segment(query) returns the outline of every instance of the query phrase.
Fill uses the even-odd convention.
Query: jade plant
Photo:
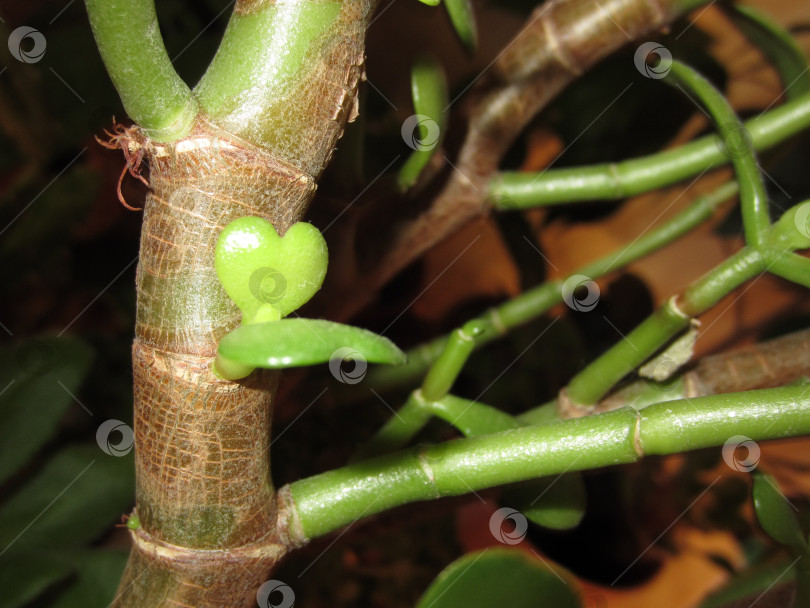
[[[429,51],[415,58],[410,75],[411,114],[392,128],[390,119],[371,126],[406,145],[373,181],[354,182],[363,136],[364,113],[365,35],[387,8],[374,0],[235,0],[218,48],[193,89],[178,75],[164,43],[153,0],[85,0],[93,38],[127,116],[97,139],[124,156],[116,194],[127,207],[144,213],[136,277],[135,339],[132,349],[133,425],[110,419],[97,429],[96,441],[119,485],[134,488],[135,503],[120,525],[132,548],[110,606],[293,606],[298,588],[286,568],[306,546],[335,535],[298,575],[299,579],[354,523],[408,504],[470,494],[489,498],[488,531],[498,547],[457,554],[413,595],[418,606],[606,606],[605,595],[648,551],[644,550],[602,591],[589,591],[574,571],[541,556],[543,533],[575,530],[593,510],[586,472],[625,467],[672,454],[684,455],[693,484],[709,455],[750,482],[758,539],[749,559],[755,572],[767,545],[776,556],[762,575],[743,569],[704,604],[729,607],[737,599],[786,589],[795,607],[810,604],[806,515],[758,465],[759,442],[810,435],[807,328],[740,350],[696,358],[702,316],[767,274],[800,289],[810,288],[810,201],[803,195],[778,205],[760,156],[810,127],[810,70],[807,56],[790,34],[762,13],[729,3],[723,13],[770,62],[784,87],[780,102],[744,122],[709,74],[712,64],[661,33],[704,10],[705,0],[609,1],[548,0],[539,4],[479,76],[459,86]],[[475,218],[515,216],[587,202],[604,207],[723,169],[722,180],[676,212],[651,208],[649,228],[616,250],[561,276],[541,276],[512,298],[467,312],[420,344],[385,335],[400,317],[386,312],[379,332],[349,324],[410,264]],[[625,56],[613,73],[683,102],[706,119],[708,133],[671,149],[540,171],[508,169],[523,131],[567,88],[607,67],[596,65],[617,53]],[[728,214],[741,236],[723,261],[662,298],[646,318],[591,350],[553,393],[527,406],[480,400],[502,375],[533,399],[536,393],[510,369],[521,356],[536,350],[561,316],[585,318],[600,305],[601,283],[722,214]],[[12,448],[0,461],[0,480],[19,493],[0,506],[0,520],[19,521],[26,503],[44,504],[43,479],[58,480],[95,450],[69,449],[21,490],[13,477],[49,440],[67,402],[43,392],[55,379],[73,397],[91,365],[87,346],[59,334],[25,350],[4,402],[10,423],[0,434]],[[293,391],[321,395],[336,378],[341,385],[339,409],[371,395],[389,407],[384,418],[365,412],[342,463],[274,484],[270,461],[274,417]],[[73,576],[73,565],[42,550],[47,534],[34,528],[36,543],[17,547],[11,525],[0,525],[14,576],[24,580],[31,561],[40,559],[39,577],[11,599],[20,607]],[[479,38],[475,6],[467,0],[423,1],[431,19],[447,20],[461,50],[475,54]],[[489,350],[550,318],[563,309],[509,363],[496,369]],[[323,181],[341,190],[346,203],[325,219],[318,210],[335,202],[315,191]],[[17,404],[46,400],[45,425],[30,425]],[[346,421],[295,451],[325,453],[321,438],[345,432]],[[82,577],[55,606],[69,607],[91,583]],[[149,186],[142,205],[123,184],[128,174]],[[134,447],[134,472],[110,464]],[[84,553],[78,563],[96,573],[104,560]],[[353,204],[369,188],[375,204]],[[620,105],[629,85],[601,112]],[[691,508],[717,480],[696,492]],[[338,168],[323,177],[334,154]],[[83,541],[100,532],[90,524]]]

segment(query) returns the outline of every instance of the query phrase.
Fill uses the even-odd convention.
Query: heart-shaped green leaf
[[[311,224],[300,222],[290,227],[283,237],[279,237],[273,225],[264,219],[247,216],[238,219],[226,226],[216,244],[215,265],[218,276],[227,293],[242,311],[244,323],[269,321],[285,316],[307,302],[319,289],[324,279],[328,260],[327,246],[320,232]]]
[[[399,364],[406,362],[404,353],[386,338],[364,329],[323,320],[295,318],[272,322],[243,325],[223,337],[219,345],[219,356],[244,365],[274,369],[309,365],[330,361],[350,360],[376,363]]]

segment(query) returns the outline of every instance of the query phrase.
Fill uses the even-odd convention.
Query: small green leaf
[[[517,509],[528,519],[536,524],[550,529],[565,530],[575,528],[581,521],[584,516],[586,507],[586,493],[582,476],[578,471],[555,477],[542,478],[506,491],[499,502]]]
[[[399,171],[398,180],[400,188],[404,190],[413,186],[435,152],[440,146],[443,139],[446,122],[444,110],[448,101],[446,80],[441,66],[433,58],[421,58],[416,61],[411,71],[411,87],[415,114],[406,119],[401,128],[401,134],[405,142],[413,151]]]
[[[779,489],[773,477],[758,471],[753,474],[753,495],[755,511],[762,527],[774,540],[791,548],[795,553],[805,556],[809,555],[807,544],[797,518],[795,510]]]
[[[274,226],[262,218],[246,216],[229,223],[223,230],[216,244],[215,255],[216,272],[226,292],[242,311],[244,323],[273,321],[288,314],[306,303],[320,288],[325,276],[328,260],[327,246],[321,233],[311,224],[300,222],[290,227],[283,237],[279,237]]]
[[[477,44],[477,30],[473,8],[470,0],[445,0],[445,6],[451,21],[456,32],[465,47],[471,52],[475,51]]]
[[[259,323],[241,326],[223,337],[219,345],[219,354],[229,360],[250,366],[274,369],[311,365],[338,359],[362,360],[374,363],[399,364],[406,362],[404,353],[386,338],[367,330],[347,325],[316,319],[293,318],[267,323]]]
[[[0,350],[0,415],[4,421],[0,425],[0,482],[4,481],[30,459],[55,433],[64,414],[71,406],[80,407],[71,395],[76,393],[89,370],[92,357],[92,350],[82,342],[71,338],[48,337],[28,340],[13,347],[6,347]]]
[[[437,6],[440,4],[441,0],[421,0],[419,1],[429,6]]]
[[[16,608],[27,605],[33,600],[60,581],[68,577],[73,571],[71,565],[55,556],[29,552],[21,553],[7,553],[0,561],[0,589],[2,589],[2,605],[6,608]],[[47,601],[48,606],[53,605]]]
[[[107,530],[133,503],[134,469],[132,456],[117,457],[106,454],[95,444],[68,447],[56,453],[40,472],[0,507],[0,551],[4,548],[41,547],[52,548],[77,546],[94,539]]]
[[[449,565],[433,582],[417,604],[417,608],[491,608],[495,606],[507,606],[511,608],[537,608],[542,605],[551,608],[579,608],[581,601],[575,589],[576,582],[560,566],[553,569],[519,550],[495,548],[467,554]]]

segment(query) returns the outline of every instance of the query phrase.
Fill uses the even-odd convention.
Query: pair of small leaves
[[[245,377],[257,367],[275,369],[316,364],[339,358],[362,359],[369,362],[398,364],[404,362],[405,354],[385,338],[363,329],[316,319],[280,319],[303,305],[318,291],[324,279],[328,261],[327,245],[320,232],[309,223],[295,223],[281,238],[270,222],[260,218],[247,216],[238,219],[226,226],[218,240],[215,253],[215,265],[218,276],[226,292],[242,311],[242,326],[224,336],[219,345],[215,370],[221,377],[233,380]]]

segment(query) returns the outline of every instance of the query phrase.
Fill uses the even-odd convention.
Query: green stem
[[[810,92],[810,71],[808,71],[808,58],[804,51],[790,33],[766,14],[752,7],[735,2],[730,8],[729,15],[740,30],[754,45],[758,47],[776,69],[785,88],[785,97],[790,100]]]
[[[678,453],[686,450],[721,445],[732,436],[743,434],[757,441],[810,433],[810,402],[806,398],[807,386],[791,386],[665,403],[651,406],[639,413],[629,408],[549,425],[525,427],[487,435],[456,440],[433,446],[414,448],[357,463],[293,483],[290,488],[297,510],[297,523],[307,538],[315,538],[362,518],[406,503],[465,493],[491,487],[569,471],[583,470],[634,462],[644,455]]]
[[[356,451],[351,460],[355,461],[387,453],[402,448],[425,426],[432,416],[430,410],[424,407],[424,403],[418,391],[414,391],[405,403],[398,411],[369,441]]]
[[[317,57],[315,41],[329,30],[341,10],[341,3],[336,1],[314,2],[307,0],[285,2],[238,2],[226,29],[220,46],[213,60],[195,90],[201,106],[216,124],[261,147],[283,146],[282,134],[276,132],[275,127],[280,121],[275,117],[285,109],[280,106],[292,103],[292,95],[301,69],[313,69]]]
[[[415,390],[400,410],[362,447],[355,454],[352,461],[368,458],[391,452],[405,447],[433,416],[443,420],[456,428],[466,436],[480,435],[518,427],[524,424],[508,414],[488,405],[447,394],[437,401],[425,401],[421,390]]]
[[[484,435],[520,427],[522,424],[508,414],[496,408],[476,401],[472,401],[452,395],[447,395],[440,400],[428,403],[427,406],[432,414],[457,428],[464,436],[468,437]]]
[[[95,39],[105,65],[127,113],[155,142],[169,142],[184,136],[190,129],[197,114],[197,104],[189,88],[176,72],[167,54],[159,29],[153,0],[86,0],[87,9]]]
[[[678,61],[673,61],[665,81],[681,89],[681,84],[688,89],[686,95],[692,94],[696,95],[709,112],[723,140],[723,149],[731,160],[740,186],[740,197],[746,241],[751,246],[761,245],[770,226],[767,195],[763,179],[753,152],[749,134],[723,95],[706,79],[690,67]]]
[[[602,200],[618,200],[670,185],[727,163],[729,159],[724,155],[722,140],[716,135],[708,135],[675,149],[618,163],[608,163],[589,166],[547,170],[539,173],[503,172],[491,181],[489,195],[498,210],[521,209],[563,203]],[[810,126],[810,94],[805,94],[767,113],[744,123],[756,151],[767,149]]]
[[[573,378],[566,390],[566,397],[572,407],[591,408],[622,378],[651,356],[678,333],[689,326],[692,317],[704,312],[737,286],[762,271],[764,263],[762,255],[758,250],[746,247],[724,261],[709,273],[695,283],[679,298],[672,298],[630,333]]]
[[[787,252],[776,255],[768,267],[769,272],[800,285],[810,288],[810,259],[792,252]]]
[[[660,227],[645,234],[634,241],[573,272],[572,275],[584,275],[594,279],[616,270],[670,243],[710,217],[720,204],[734,195],[737,191],[736,183],[730,182],[706,196],[699,197],[692,205]],[[475,348],[479,348],[506,334],[510,330],[540,316],[562,301],[562,287],[564,280],[544,283],[472,320],[486,323],[485,329],[475,337]],[[449,336],[442,336],[407,352],[408,364],[401,366],[376,368],[367,376],[367,383],[380,390],[416,381],[444,350]]]
[[[474,319],[452,333],[446,343],[443,351],[431,368],[425,379],[421,390],[423,398],[427,401],[437,401],[446,395],[451,388],[473,350],[476,337],[484,334],[491,324],[478,319]]]

